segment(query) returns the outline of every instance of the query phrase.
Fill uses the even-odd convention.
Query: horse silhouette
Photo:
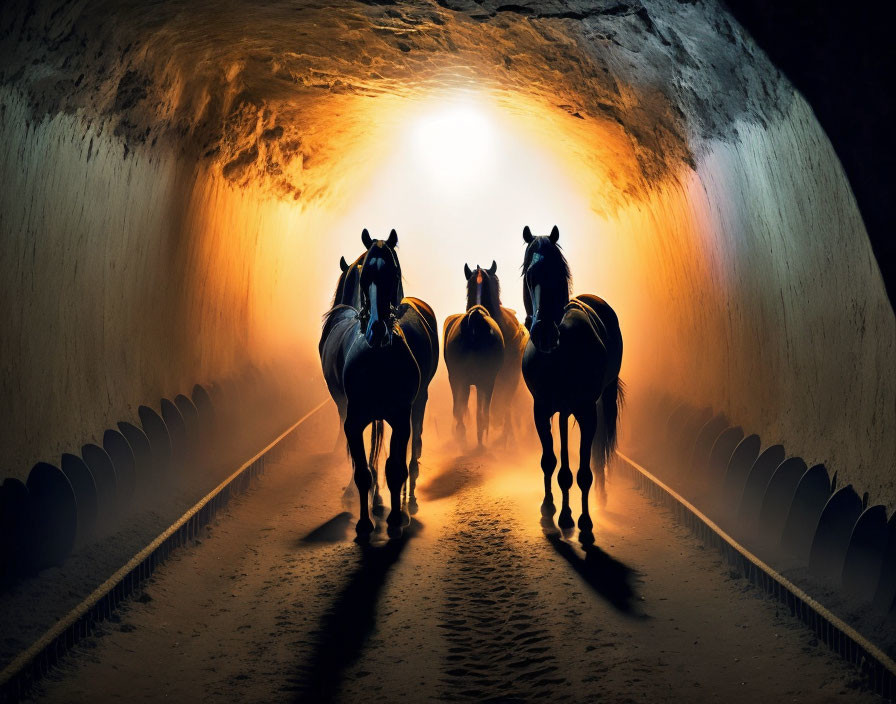
[[[341,272],[334,295],[331,307],[342,304],[351,306],[357,309],[360,308],[360,291],[359,286],[361,265],[366,254],[365,250],[350,266],[346,261],[344,256],[340,257],[340,266]]]
[[[617,419],[623,396],[623,386],[619,378],[623,344],[617,316],[607,303],[596,295],[584,294],[570,298],[571,276],[567,262],[558,244],[559,230],[555,225],[549,236],[533,236],[528,225],[522,233],[526,247],[523,266],[524,301],[530,338],[523,355],[522,371],[525,382],[533,397],[535,427],[541,443],[545,495],[541,510],[546,516],[554,513],[551,480],[557,461],[553,448],[551,417],[558,412],[561,449],[558,483],[562,492],[563,505],[557,525],[570,528],[573,524],[569,503],[569,492],[572,482],[568,448],[568,419],[571,414],[580,426],[580,457],[576,479],[582,494],[582,512],[578,524],[581,531],[593,528],[588,509],[588,493],[593,481],[591,464],[592,457],[601,482],[607,461],[615,450]]]
[[[446,319],[443,332],[444,355],[453,397],[453,407],[457,440],[462,447],[466,445],[465,419],[471,387],[475,385],[477,392],[477,440],[480,447],[488,433],[490,405],[497,377],[504,363],[505,353],[505,341],[499,325],[481,302],[485,273],[479,266],[474,272],[465,264],[464,271],[468,287],[467,309],[465,313],[452,315]],[[477,291],[474,299],[469,291]]]
[[[514,399],[521,385],[521,359],[528,340],[528,332],[518,319],[515,311],[501,305],[500,294],[500,283],[497,273],[497,263],[493,261],[491,267],[485,269],[477,268],[475,277],[466,265],[465,272],[467,276],[467,308],[475,304],[482,305],[497,323],[504,338],[504,360],[496,380],[492,400],[491,408],[503,422],[502,438],[505,446],[513,439],[513,416],[515,412]],[[477,280],[481,273],[482,281]]]
[[[409,519],[401,504],[401,489],[409,478],[409,509],[416,512],[414,490],[422,447],[422,427],[428,395],[428,386],[438,366],[438,338],[434,313],[427,304],[416,298],[404,297],[399,259],[395,250],[398,240],[394,229],[386,240],[373,240],[366,228],[362,233],[362,242],[367,249],[357,269],[357,307],[336,300],[346,300],[347,281],[354,275],[351,267],[343,269],[332,307],[326,315],[319,348],[324,376],[335,401],[340,396],[344,403],[343,427],[352,461],[355,484],[359,491],[360,516],[355,528],[360,536],[368,535],[374,528],[369,516],[368,500],[373,481],[371,467],[375,467],[383,439],[382,420],[390,425],[392,431],[385,469],[392,507],[387,519],[390,535],[399,535]],[[370,459],[365,455],[363,430],[373,423]],[[407,461],[409,443],[411,447],[410,468]]]
[[[344,256],[340,257],[340,274],[334,294],[331,309],[339,305],[347,305],[359,310],[361,304],[360,299],[359,278],[360,267],[366,254],[366,250],[349,266]],[[344,434],[343,427],[347,402],[344,392],[341,387],[341,380],[335,377],[332,386],[328,380],[328,388],[337,406],[339,417],[339,425],[335,441],[334,453],[338,451],[343,442]],[[382,505],[377,478],[377,468],[374,455],[374,439],[378,434],[382,437],[382,421],[377,421],[379,428],[372,428],[371,441],[371,452],[369,460],[370,468],[373,474],[373,500],[375,513],[381,513]],[[345,499],[353,496],[351,478],[345,490]],[[328,331],[325,326],[319,345],[319,353],[322,353],[323,345]]]

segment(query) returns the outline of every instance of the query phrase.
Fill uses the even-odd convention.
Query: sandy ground
[[[876,701],[858,686],[857,674],[815,642],[813,635],[723,566],[719,558],[621,479],[610,480],[607,507],[594,511],[596,544],[590,546],[539,522],[540,470],[531,451],[511,460],[495,452],[457,458],[447,451],[429,450],[417,491],[421,509],[402,539],[387,541],[381,527],[368,547],[352,542],[354,518],[346,513],[340,496],[349,472],[346,458],[329,454],[333,438],[331,419],[324,413],[302,431],[254,488],[235,502],[197,545],[179,552],[158,570],[143,592],[45,679],[34,692],[34,700],[57,702],[111,701],[360,701],[378,697],[411,701],[533,701],[547,698],[586,702],[673,701]]]
[[[43,635],[47,630],[174,522],[187,510],[250,457],[276,437],[295,420],[295,415],[279,410],[253,424],[244,424],[218,441],[203,460],[175,468],[167,478],[159,479],[141,476],[133,504],[121,515],[100,526],[96,537],[78,546],[62,564],[19,579],[0,591],[0,669]]]

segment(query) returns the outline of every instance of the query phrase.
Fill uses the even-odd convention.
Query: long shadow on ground
[[[350,512],[342,512],[319,526],[300,539],[297,546],[319,543],[330,543],[341,542],[346,540],[353,516]]]
[[[346,670],[359,658],[366,642],[375,627],[377,605],[390,570],[399,560],[408,543],[423,527],[413,518],[401,538],[393,539],[381,545],[362,544],[357,547],[360,552],[358,566],[345,587],[336,597],[317,628],[317,641],[308,662],[301,668],[294,687],[294,702],[332,702],[337,695]]]
[[[552,519],[545,518],[541,521],[545,537],[558,554],[563,557],[597,594],[622,613],[640,616],[636,608],[638,596],[632,583],[636,575],[635,571],[594,544],[594,536],[588,532],[581,532],[580,537],[580,544],[585,555],[583,559],[572,544],[566,541]]]
[[[450,497],[458,493],[463,489],[479,485],[483,480],[483,473],[471,464],[483,462],[483,454],[470,454],[460,456],[451,462],[447,466],[443,471],[433,477],[424,477],[421,471],[421,476],[425,483],[418,487],[417,494],[426,500],[434,501]]]

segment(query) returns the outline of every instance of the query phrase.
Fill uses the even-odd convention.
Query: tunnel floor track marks
[[[506,702],[536,701],[557,695],[557,688],[568,683],[561,673],[549,627],[538,614],[545,612],[540,606],[540,596],[526,577],[525,556],[514,547],[511,530],[500,516],[511,514],[492,502],[489,513],[482,510],[490,501],[481,491],[474,490],[467,493],[456,510],[457,532],[441,539],[442,547],[448,554],[444,579],[444,596],[439,625],[448,646],[442,681],[442,696],[449,701]]]

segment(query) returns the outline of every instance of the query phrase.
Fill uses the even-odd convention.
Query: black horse
[[[360,277],[360,268],[367,251],[364,251],[351,265],[347,263],[344,257],[340,257],[340,264],[341,274],[339,278],[331,307],[342,304],[351,306],[357,309],[360,308],[360,291],[359,287]]]
[[[545,515],[554,515],[551,480],[557,461],[553,448],[551,417],[558,412],[561,443],[560,469],[558,477],[563,503],[558,523],[563,529],[573,526],[568,494],[573,482],[568,453],[568,418],[572,414],[579,425],[581,434],[579,466],[576,478],[582,493],[582,511],[578,525],[581,530],[590,531],[593,525],[588,510],[588,492],[593,482],[591,460],[593,456],[601,481],[607,460],[615,450],[617,419],[622,400],[623,387],[618,375],[621,367],[623,344],[617,316],[611,307],[599,297],[585,294],[570,298],[570,270],[558,245],[559,231],[555,225],[549,236],[534,237],[527,225],[523,232],[526,248],[523,266],[524,300],[530,336],[522,361],[523,377],[533,397],[535,426],[541,443],[545,493],[542,510]]]
[[[410,476],[409,508],[415,512],[414,486],[419,470],[419,459],[422,448],[422,427],[430,382],[438,366],[438,342],[434,312],[422,300],[403,297],[400,263],[396,254],[397,234],[393,229],[387,240],[373,240],[365,228],[361,240],[367,249],[358,268],[358,308],[338,302],[326,315],[319,348],[325,380],[334,398],[341,393],[345,403],[344,430],[353,464],[355,482],[360,494],[360,517],[356,527],[359,535],[369,534],[374,528],[369,516],[368,502],[373,480],[364,447],[363,430],[372,423],[371,459],[374,467],[382,441],[382,421],[388,422],[392,430],[389,454],[386,464],[386,479],[391,495],[391,510],[387,520],[392,535],[399,533],[408,519],[401,506],[401,489]],[[410,474],[407,459],[409,442],[411,446]],[[346,293],[337,288],[336,298]],[[340,288],[344,288],[344,277],[340,277]]]
[[[494,259],[490,268],[484,269],[477,266],[475,272],[465,265],[465,274],[467,278],[467,306],[468,310],[475,305],[482,305],[497,323],[504,339],[504,360],[496,378],[491,406],[493,413],[503,420],[503,431],[502,436],[505,446],[513,438],[513,427],[514,399],[519,388],[521,379],[521,359],[528,340],[528,331],[518,320],[515,311],[501,305],[500,294],[500,283],[497,274],[497,265]]]
[[[444,344],[444,355],[453,397],[453,408],[457,441],[463,448],[466,444],[466,434],[464,422],[467,411],[471,386],[475,386],[477,391],[477,440],[480,447],[488,433],[491,400],[497,378],[505,359],[505,341],[499,325],[481,303],[481,295],[471,299],[469,294],[466,313],[449,316],[445,321],[443,334]],[[464,270],[468,288],[483,287],[484,271],[477,267],[475,275],[465,263]]]

